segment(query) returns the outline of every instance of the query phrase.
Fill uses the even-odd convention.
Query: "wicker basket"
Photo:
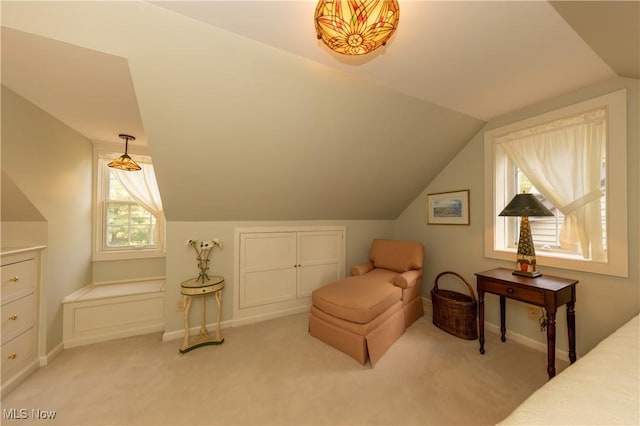
[[[431,297],[433,305],[433,324],[445,331],[460,338],[470,340],[474,340],[478,338],[477,316],[477,300],[473,290],[469,283],[460,275],[454,272],[446,271],[441,273],[436,277],[434,286],[431,292]],[[470,296],[453,291],[438,289],[438,281],[442,276],[450,274],[458,277],[467,287],[470,293]]]

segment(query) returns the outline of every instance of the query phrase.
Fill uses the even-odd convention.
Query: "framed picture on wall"
[[[470,225],[469,202],[469,190],[461,190],[459,191],[427,194],[427,224],[453,225]]]

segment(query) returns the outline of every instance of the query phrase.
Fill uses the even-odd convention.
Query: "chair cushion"
[[[349,321],[365,324],[377,317],[402,298],[402,292],[400,288],[385,281],[373,279],[367,276],[352,276],[332,283],[312,291],[312,305],[330,315]]]
[[[409,270],[422,268],[424,259],[424,246],[420,243],[411,241],[395,240],[375,239],[372,243],[370,254],[370,259],[376,268],[381,268],[390,270],[401,273]]]
[[[399,300],[389,308],[370,322],[363,324],[345,320],[328,314],[313,306],[311,307],[310,314],[326,322],[342,329],[361,336],[366,336],[377,328],[395,313],[403,309],[403,304]]]

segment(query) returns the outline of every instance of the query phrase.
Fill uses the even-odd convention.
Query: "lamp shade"
[[[399,19],[399,6],[397,0],[320,0],[317,5],[314,18],[317,35],[318,39],[322,39],[327,46],[336,52],[347,55],[362,55],[370,52],[385,44],[396,30]]]
[[[125,134],[119,134],[119,137],[125,140],[125,152],[123,155],[107,164],[108,167],[121,170],[130,171],[137,171],[142,169],[127,153],[128,149],[128,144],[129,140],[135,140],[135,137]]]
[[[142,169],[128,154],[124,154],[116,159],[108,163],[108,167],[128,171],[137,171]]]
[[[516,195],[501,212],[498,216],[517,216],[521,217],[536,216],[554,216],[554,214],[532,194],[528,193],[522,193]]]
[[[522,193],[516,195],[508,204],[498,216],[521,216],[520,233],[518,243],[516,263],[516,267],[512,274],[534,278],[543,275],[537,269],[537,263],[532,235],[528,217],[531,216],[554,216],[554,214],[539,201],[533,194],[527,193]]]

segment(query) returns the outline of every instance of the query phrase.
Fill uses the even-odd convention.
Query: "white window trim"
[[[495,160],[495,138],[519,130],[578,114],[604,106],[608,109],[607,162],[607,263],[594,262],[580,258],[568,258],[559,254],[551,255],[542,251],[536,251],[537,265],[616,276],[628,277],[627,187],[627,125],[626,90],[620,90],[615,92],[601,96],[511,124],[487,131],[484,136],[485,188],[485,256],[489,258],[512,261],[515,268],[516,248],[507,248],[500,242],[496,241],[496,234],[504,235],[506,219],[498,217],[499,212],[510,201],[503,185],[496,185],[497,175],[506,176],[507,168],[505,164]]]
[[[92,261],[109,261],[135,259],[152,258],[165,257],[166,253],[160,249],[151,248],[103,250],[104,228],[104,210],[102,206],[103,201],[100,193],[103,182],[103,176],[99,167],[99,159],[102,154],[108,152],[118,152],[123,151],[124,146],[119,144],[100,142],[93,141],[93,205],[93,240]],[[149,151],[145,148],[128,146],[128,153],[149,156]]]

